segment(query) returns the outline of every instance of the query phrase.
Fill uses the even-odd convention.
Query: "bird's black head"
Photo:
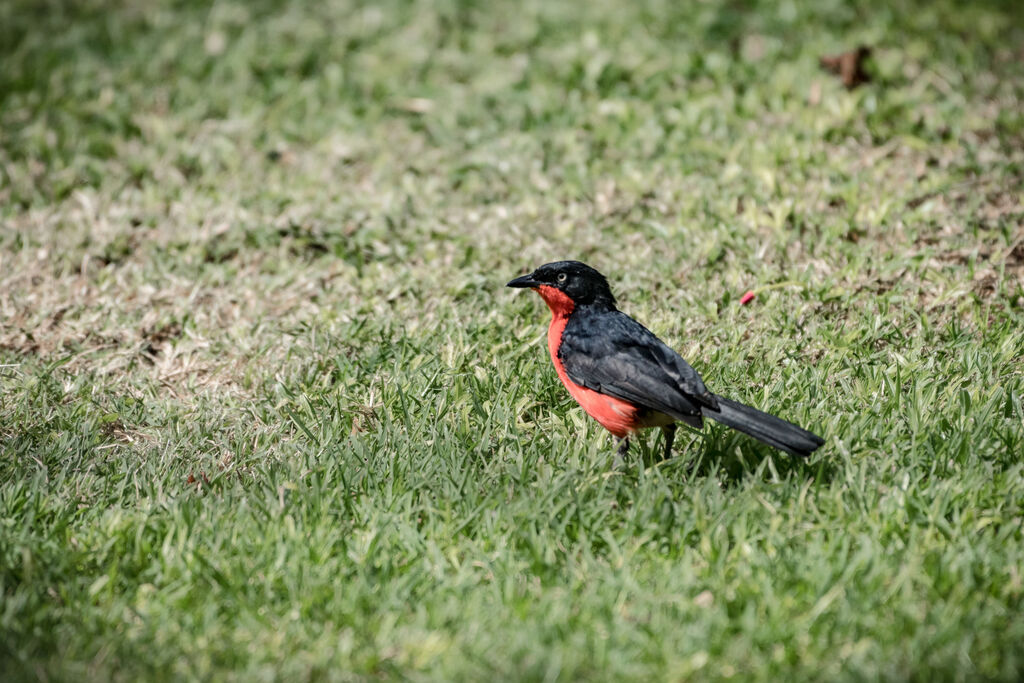
[[[579,261],[560,261],[542,265],[532,273],[512,280],[506,286],[511,287],[536,289],[548,300],[544,295],[547,287],[553,288],[567,296],[576,305],[601,305],[614,308],[616,302],[605,277],[595,269]]]

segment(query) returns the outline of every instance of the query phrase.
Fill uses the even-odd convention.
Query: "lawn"
[[[381,2],[10,0],[0,3],[0,679],[81,680],[1019,680],[1024,674],[1024,13],[1021,2],[806,1]],[[814,429],[827,444],[802,462],[717,425],[678,435],[675,459],[658,460],[659,435],[649,432],[620,470],[613,467],[614,440],[572,403],[546,357],[547,310],[533,293],[504,289],[508,279],[557,258],[583,259],[609,276],[622,307],[683,353],[712,389]],[[848,90],[818,58],[870,45],[866,84]]]

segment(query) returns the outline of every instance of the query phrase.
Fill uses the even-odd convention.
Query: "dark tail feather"
[[[703,407],[703,415],[740,431],[795,456],[806,457],[824,443],[822,438],[796,425],[746,405],[716,395],[719,407],[717,411],[707,407]]]

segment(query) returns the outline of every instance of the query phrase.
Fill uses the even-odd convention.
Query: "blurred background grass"
[[[936,678],[1017,680],[1022,667],[1022,374],[1024,110],[1024,13],[1019,2],[352,3],[33,2],[0,2],[0,669],[12,679],[349,678]],[[830,444],[804,466],[719,429],[682,441],[680,459],[612,474],[609,441],[566,397],[544,355],[542,305],[501,290],[509,277],[556,258],[583,258],[610,276],[624,307],[682,352],[714,388],[826,433]],[[820,57],[870,45],[869,82],[851,91],[819,67]],[[788,283],[739,308],[744,289]]]

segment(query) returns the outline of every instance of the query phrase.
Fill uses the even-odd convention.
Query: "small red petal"
[[[740,300],[740,305],[745,305],[754,299],[756,295],[753,291],[748,291],[744,293]]]

